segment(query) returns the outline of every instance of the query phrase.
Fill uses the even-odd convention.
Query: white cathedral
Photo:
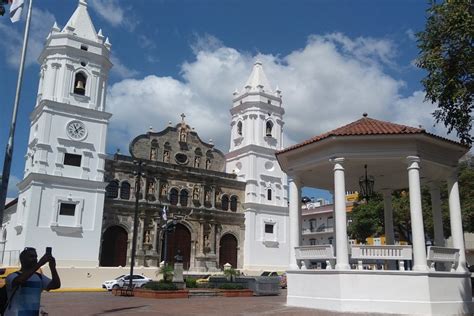
[[[78,7],[62,30],[55,24],[47,38],[45,46],[39,58],[41,66],[38,93],[31,119],[24,177],[20,183],[17,203],[6,210],[2,243],[3,252],[12,254],[26,247],[35,247],[41,252],[47,246],[52,247],[60,267],[98,267],[99,261],[106,182],[104,183],[107,127],[112,114],[106,111],[106,94],[108,75],[111,68],[110,55],[111,44],[101,31],[97,32],[87,11],[87,1],[79,0]],[[246,84],[240,92],[234,92],[232,109],[230,151],[226,156],[226,173],[235,173],[239,181],[245,182],[245,196],[241,206],[245,216],[245,237],[243,245],[243,263],[238,265],[245,270],[285,270],[289,262],[289,237],[288,190],[287,178],[276,161],[275,152],[282,149],[283,110],[281,91],[272,89],[266,77],[260,62],[256,62]]]

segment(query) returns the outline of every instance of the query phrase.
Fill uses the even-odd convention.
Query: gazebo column
[[[346,202],[345,177],[343,163],[345,158],[335,158],[330,160],[334,165],[334,197],[335,219],[335,223],[336,231],[335,229],[336,241],[336,270],[349,270],[350,268],[348,257],[347,221],[346,218]]]
[[[393,217],[392,200],[392,190],[388,189],[382,189],[384,204],[384,214],[385,236],[385,241],[386,245],[394,245],[395,243],[394,232]]]
[[[289,234],[290,256],[289,269],[299,269],[296,259],[295,247],[300,246],[301,233],[300,228],[300,217],[301,189],[301,184],[298,178],[294,177],[289,180],[289,228],[290,236]]]
[[[419,171],[420,167],[419,165],[420,159],[416,156],[407,156],[408,168],[409,192],[410,204],[411,228],[412,232],[413,254],[413,270],[418,271],[424,271],[428,270],[427,264],[423,221],[421,196],[420,177]]]
[[[431,204],[433,220],[434,232],[434,245],[442,247],[445,246],[445,241],[443,229],[443,224],[441,206],[440,189],[438,183],[430,182],[430,188]]]
[[[451,229],[451,234],[453,243],[453,247],[459,249],[459,263],[456,271],[463,272],[467,272],[465,250],[462,220],[460,201],[459,192],[458,181],[456,172],[453,172],[451,176],[448,179],[449,208]]]

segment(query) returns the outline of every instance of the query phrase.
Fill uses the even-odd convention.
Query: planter
[[[134,289],[133,293],[135,297],[149,298],[162,299],[185,298],[189,298],[189,291],[187,290],[162,291],[156,291],[144,289]]]
[[[249,289],[227,290],[222,289],[220,290],[219,291],[220,295],[226,297],[252,297],[253,295],[253,291]]]

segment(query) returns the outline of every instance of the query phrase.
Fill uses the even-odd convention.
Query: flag
[[[9,0],[11,1],[10,12],[10,18],[12,22],[13,23],[17,22],[20,20],[22,12],[22,9],[24,4],[24,0]]]
[[[162,217],[164,221],[167,221],[167,206],[164,206],[163,208],[163,212]]]

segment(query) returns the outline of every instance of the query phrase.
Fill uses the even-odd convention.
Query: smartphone
[[[52,253],[52,247],[46,247],[46,254],[47,254],[51,255]]]

